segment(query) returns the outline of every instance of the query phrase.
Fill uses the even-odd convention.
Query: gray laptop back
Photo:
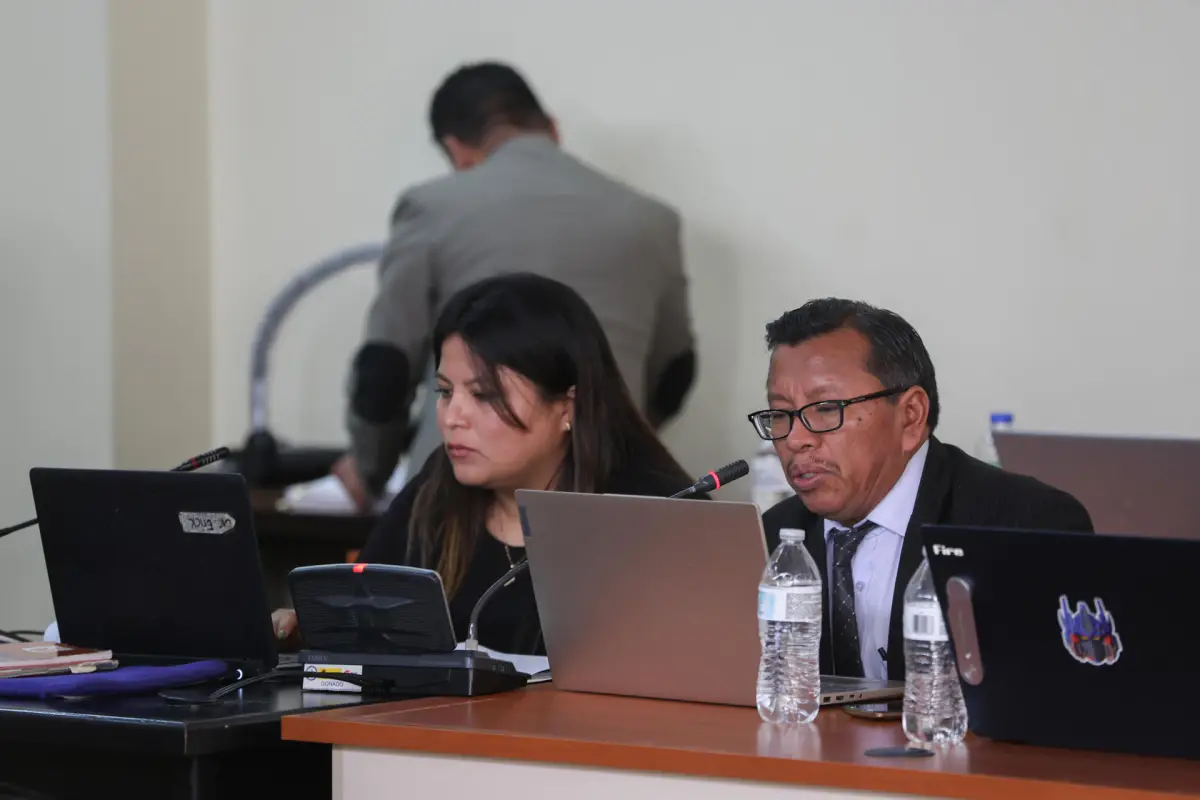
[[[554,685],[561,689],[635,696],[754,706],[760,646],[758,637],[757,588],[768,558],[759,510],[751,503],[680,500],[519,490],[516,496],[521,513],[531,574]]]
[[[1200,440],[1029,433],[1002,431],[993,434],[1001,465],[1007,471],[1029,475],[1073,495],[1087,508],[1097,533],[1200,539]]]

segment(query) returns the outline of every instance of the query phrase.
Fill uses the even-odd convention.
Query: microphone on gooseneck
[[[220,447],[193,457],[183,462],[169,471],[174,472],[190,472],[221,460],[229,456],[231,451],[226,447]],[[0,538],[37,524],[37,517],[0,530]]]
[[[746,461],[740,459],[726,465],[715,471],[708,473],[691,486],[671,496],[671,498],[684,498],[692,495],[714,491],[731,482],[747,475],[749,471],[749,467]]]
[[[217,462],[229,456],[231,451],[226,447],[220,447],[190,458],[183,462],[171,470],[173,472],[186,472],[193,471]]]
[[[749,474],[749,466],[745,460],[737,460],[715,471],[708,473],[690,486],[666,499],[685,498],[696,494],[714,491],[731,482]],[[485,590],[471,611],[468,626],[467,640],[464,644],[465,649],[475,651],[478,647],[478,617],[496,592],[512,583],[520,573],[528,570],[528,559],[511,567],[504,575]]]

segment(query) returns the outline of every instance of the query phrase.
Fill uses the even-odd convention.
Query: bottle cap
[[[805,538],[805,532],[803,529],[789,528],[782,528],[779,532],[781,541],[790,542],[803,542]]]
[[[1013,424],[1013,414],[1008,412],[993,412],[990,416],[991,424]]]

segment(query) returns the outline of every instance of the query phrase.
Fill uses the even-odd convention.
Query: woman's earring
[[[569,421],[565,423],[565,430],[566,432],[570,432],[572,428],[572,426],[570,422]]]

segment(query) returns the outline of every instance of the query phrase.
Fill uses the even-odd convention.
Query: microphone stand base
[[[446,653],[400,654],[347,653],[311,650],[304,650],[298,655],[304,675],[302,686],[303,690],[351,692],[377,696],[412,697],[454,696],[473,697],[515,690],[528,684],[529,676],[516,670],[510,662],[499,660],[477,651],[459,650]],[[337,673],[347,673],[361,676],[364,687],[337,680]]]

